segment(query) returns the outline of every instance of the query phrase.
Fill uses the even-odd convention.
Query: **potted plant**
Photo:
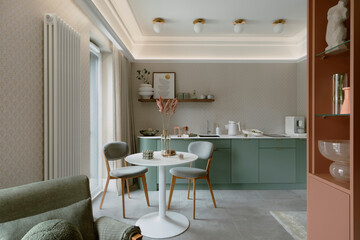
[[[144,99],[150,99],[153,94],[154,94],[154,90],[151,85],[149,80],[151,72],[145,68],[142,70],[137,70],[137,74],[136,78],[141,81],[143,81],[138,90],[139,95]]]

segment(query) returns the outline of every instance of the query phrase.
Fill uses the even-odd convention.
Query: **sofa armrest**
[[[141,231],[139,227],[121,222],[111,218],[107,217],[99,217],[95,222],[95,227],[98,235],[98,239],[101,240],[141,240],[142,238]]]

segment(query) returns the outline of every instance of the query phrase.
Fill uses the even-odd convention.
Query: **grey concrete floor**
[[[192,220],[192,199],[187,200],[187,191],[183,190],[175,190],[171,206],[171,211],[179,212],[187,217],[190,221],[190,226],[188,230],[180,235],[169,239],[184,240],[198,239],[196,240],[223,239],[256,240],[291,240],[293,239],[274,218],[270,215],[269,211],[306,211],[306,190],[215,190],[214,193],[217,204],[217,209],[213,207],[210,194],[208,190],[196,190],[196,220]],[[136,220],[147,213],[158,211],[158,192],[154,191],[149,191],[150,207],[147,207],[143,190],[137,190],[131,193],[131,199],[125,198],[126,219],[122,219],[122,209],[121,196],[113,192],[107,192],[102,210],[99,210],[101,196],[93,201],[93,207],[94,217],[108,216],[121,221],[131,224],[135,224]],[[142,239],[151,239],[145,237]],[[166,192],[168,197],[169,191]]]

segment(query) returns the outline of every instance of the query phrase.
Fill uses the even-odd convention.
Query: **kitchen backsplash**
[[[133,63],[132,68],[132,78],[135,83],[133,91],[135,122],[136,131],[147,128],[162,129],[160,117],[155,103],[144,103],[138,102],[137,90],[141,82],[136,79],[136,70],[146,68],[152,72],[176,72],[176,92],[187,92],[192,93],[195,88],[198,98],[202,94],[215,94],[215,102],[209,103],[179,103],[178,110],[172,120],[171,125],[189,126],[190,132],[201,133],[206,133],[206,120],[210,121],[210,130],[214,133],[216,123],[220,124],[222,132],[226,133],[224,126],[229,120],[240,121],[242,128],[255,128],[268,133],[284,133],[285,116],[298,114],[298,107],[305,104],[299,104],[298,100],[305,101],[306,107],[306,96],[296,96],[303,91],[298,91],[297,87],[304,85],[298,81],[306,81],[306,79],[297,79],[305,74],[297,74],[298,69],[307,71],[303,68],[298,68],[296,63]]]

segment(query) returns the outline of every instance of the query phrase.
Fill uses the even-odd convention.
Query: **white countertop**
[[[233,136],[225,135],[218,135],[221,137],[198,137],[200,136],[192,137],[179,137],[176,135],[171,135],[171,139],[307,139],[307,136],[304,136],[304,134],[298,135],[294,135],[283,137],[278,137],[260,136],[256,137],[254,136],[250,136],[250,135],[246,137],[242,134],[240,135]],[[138,136],[138,138],[156,139],[160,139],[162,137],[160,136]]]

